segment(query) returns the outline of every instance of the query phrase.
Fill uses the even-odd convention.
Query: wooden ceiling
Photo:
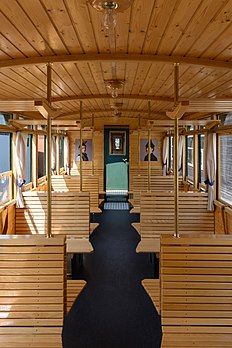
[[[84,0],[0,0],[0,100],[30,100],[46,98],[47,70],[47,63],[52,61],[52,107],[62,109],[61,114],[70,119],[79,119],[80,100],[83,100],[83,117],[113,117],[116,102],[122,117],[135,117],[148,115],[148,100],[151,100],[151,119],[168,119],[166,112],[173,108],[174,82],[174,63],[179,62],[179,93],[180,101],[199,98],[231,98],[232,94],[232,0],[135,0],[132,6],[124,12],[117,14],[117,25],[114,35],[109,35],[102,27],[102,13],[95,10]],[[125,84],[119,91],[119,97],[114,99],[103,81],[114,78],[125,80]]]

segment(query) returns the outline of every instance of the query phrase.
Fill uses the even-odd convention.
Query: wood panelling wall
[[[143,161],[139,161],[140,147],[139,139],[148,139],[148,131],[138,131],[134,130],[135,128],[135,120],[132,120],[131,122],[124,124],[125,122],[121,124],[121,126],[127,125],[130,129],[130,136],[129,143],[130,149],[129,153],[130,167],[130,172],[129,176],[130,184],[130,190],[133,190],[133,175],[147,173],[148,169],[148,162]],[[98,121],[97,130],[94,130],[93,145],[93,158],[94,164],[93,166],[94,170],[94,174],[99,175],[99,190],[104,192],[104,125],[112,125],[104,122],[105,120],[100,121],[102,122]],[[164,134],[163,132],[157,132],[151,131],[151,139],[158,139],[158,162],[151,162],[151,174],[157,174],[162,175],[162,141]],[[70,152],[71,174],[79,174],[79,162],[75,161],[75,151],[76,153],[75,145],[76,139],[80,138],[80,131],[71,131],[68,133],[70,141]],[[92,174],[92,161],[87,162],[83,162],[83,175],[87,175]],[[82,139],[92,139],[92,130],[83,130],[82,135]],[[120,124],[116,126],[120,127]]]
[[[104,181],[104,174],[103,176],[104,170],[104,134],[103,130],[101,131],[94,131],[94,135],[93,140],[92,137],[92,130],[85,131],[85,129],[82,134],[82,138],[85,139],[92,139],[92,158],[93,162],[91,161],[86,162],[82,161],[82,170],[83,176],[92,174],[99,175],[99,192],[103,191]],[[71,170],[71,174],[79,174],[79,163],[75,159],[76,153],[75,142],[76,144],[76,139],[80,139],[80,131],[73,131],[69,133],[70,147],[70,156]]]

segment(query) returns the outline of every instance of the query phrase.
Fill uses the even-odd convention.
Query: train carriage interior
[[[0,0],[0,245],[0,348],[228,348],[232,347],[232,74],[232,0],[114,0]]]

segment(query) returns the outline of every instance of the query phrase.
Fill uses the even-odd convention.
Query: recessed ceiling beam
[[[120,53],[102,54],[90,53],[88,54],[75,54],[67,55],[49,56],[37,57],[23,58],[4,60],[0,61],[0,68],[19,66],[35,65],[48,63],[49,62],[53,63],[78,62],[101,61],[99,62],[108,61],[121,61],[126,62],[131,61],[156,63],[154,62],[171,63],[169,64],[178,63],[192,65],[205,66],[209,67],[218,68],[232,69],[232,62],[209,59],[177,56],[154,55],[150,54],[126,54]]]

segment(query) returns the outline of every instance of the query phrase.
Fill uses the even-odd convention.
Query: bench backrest
[[[49,238],[42,236],[0,236],[0,277],[1,281],[0,298],[0,337],[1,347],[12,347],[16,348],[27,347],[62,347],[61,336],[64,314],[64,290],[66,286],[64,281],[65,263],[65,247],[64,238],[59,237]]]
[[[52,234],[73,235],[76,237],[89,237],[90,223],[90,208],[89,193],[85,192],[52,192]],[[47,192],[36,192],[35,191],[23,193],[25,208],[16,208],[16,234],[46,234],[47,216]]]
[[[219,348],[231,346],[232,338],[232,308],[231,304],[232,298],[232,236],[220,235],[188,235],[178,238],[166,235],[161,237],[161,313],[163,329],[163,343],[162,347],[174,348],[181,347],[202,347]]]
[[[53,190],[59,192],[79,192],[80,190],[80,176],[78,175],[70,175],[72,176],[64,175],[55,175],[51,177],[52,189]],[[82,191],[85,192],[89,192],[90,194],[90,211],[93,212],[99,212],[99,180],[98,176],[90,175],[82,178]]]
[[[174,192],[155,191],[157,192],[142,192],[141,195],[140,222],[140,233],[142,237],[152,237],[163,234],[174,234],[174,230],[175,222],[174,218],[175,214],[174,207]],[[193,192],[179,192],[179,233],[199,232],[206,233],[214,233],[214,212],[207,210],[208,195],[207,193]]]
[[[150,191],[174,191],[174,177],[172,176],[156,176],[152,175],[150,179]],[[148,176],[144,175],[138,175],[133,177],[133,203],[134,207],[140,207],[140,203],[141,191],[148,191]],[[182,177],[179,177],[179,190],[183,190],[184,188]]]

